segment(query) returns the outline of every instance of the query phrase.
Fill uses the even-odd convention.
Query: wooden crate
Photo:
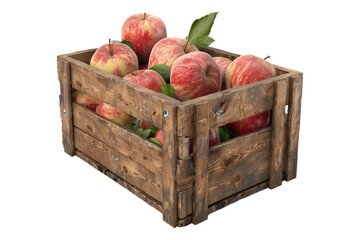
[[[76,155],[126,188],[163,214],[163,220],[172,226],[184,226],[192,223],[196,224],[206,220],[209,214],[234,202],[266,188],[272,189],[281,185],[283,180],[288,181],[296,177],[302,86],[302,73],[276,65],[277,76],[266,80],[236,88],[226,90],[185,102],[181,102],[90,66],[89,62],[96,49],[92,49],[58,56],[58,75],[61,87],[60,104],[62,122],[63,144],[65,152],[72,156]],[[163,130],[163,146],[161,147],[73,102],[71,96],[73,90],[79,90],[110,104],[138,118],[146,121]],[[209,128],[218,127],[237,120],[271,110],[271,126],[232,139],[209,148],[208,143]],[[239,55],[207,47],[204,51],[213,56],[223,56],[233,60]],[[194,136],[194,153],[189,153],[189,136]]]

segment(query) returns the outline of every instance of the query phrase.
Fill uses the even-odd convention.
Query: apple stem
[[[188,44],[188,40],[187,40],[185,45],[184,52],[187,53],[186,51]]]
[[[144,13],[143,20],[145,20],[146,14],[147,13]]]
[[[113,53],[111,47],[111,39],[109,37],[109,45],[110,55],[113,56]]]
[[[268,56],[263,59],[265,60],[269,58],[271,57],[269,56]]]

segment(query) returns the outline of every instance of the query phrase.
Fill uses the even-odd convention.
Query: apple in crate
[[[121,32],[121,37],[123,41],[125,40],[130,42],[133,46],[138,58],[140,62],[147,62],[149,58],[152,49],[155,44],[160,40],[167,37],[167,33],[165,25],[163,21],[159,17],[144,13],[142,14],[135,14],[126,19],[122,27]]]
[[[198,49],[193,45],[189,46],[188,44],[187,46],[187,40],[179,38],[165,38],[156,43],[152,50],[149,58],[149,62],[148,67],[150,68],[156,65],[160,64],[164,64],[170,67],[172,67],[173,64],[176,59],[186,54],[191,52],[198,51]]]
[[[111,40],[109,38],[109,43],[102,46],[96,50],[91,59],[90,65],[94,67],[102,70],[106,72],[114,74],[118,76],[122,77],[126,75],[131,72],[138,70],[138,59],[134,51],[128,46],[124,44],[120,43],[111,43]]]
[[[227,88],[233,88],[241,86],[259,81],[276,76],[276,72],[275,67],[264,59],[259,58],[252,55],[244,55],[235,59],[228,67],[226,73],[226,84]],[[235,134],[240,135],[245,134],[264,127],[269,125],[270,119],[270,112],[265,112],[231,123],[227,124],[226,127],[229,131]]]
[[[228,66],[232,61],[230,59],[223,57],[213,57],[214,60],[218,65],[220,69],[221,77],[222,81],[221,82],[221,90],[225,90],[226,89],[225,78],[225,74]]]
[[[148,69],[141,69],[143,70],[138,70],[128,74],[123,78],[132,82],[157,92],[161,92],[162,88],[162,84],[163,85],[167,84],[160,74],[152,70]]]
[[[182,101],[192,99],[203,96],[220,91],[221,79],[221,75],[219,67],[210,55],[204,52],[196,51],[197,52],[192,52],[182,56],[175,61],[172,67],[170,78],[170,83],[173,87],[175,92],[176,97]]]
[[[130,115],[122,111],[118,110],[112,106],[104,102],[100,101],[100,102],[97,108],[96,109],[96,113],[118,124],[123,126],[128,127],[130,126],[133,119],[134,118]]]
[[[90,110],[95,111],[99,103],[99,100],[84,93],[80,91],[76,91],[73,95],[72,97],[74,102],[79,104],[87,106]]]

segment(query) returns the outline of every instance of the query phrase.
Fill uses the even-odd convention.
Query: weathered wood
[[[60,57],[58,57],[57,62],[58,74],[58,78],[60,82],[60,89],[61,93],[60,98],[60,111],[62,122],[62,139],[64,151],[71,156],[75,155],[74,154],[74,143],[73,130],[72,109],[72,105],[71,84],[71,80],[70,63],[64,60]]]
[[[210,128],[218,127],[253,115],[271,110],[273,106],[274,82],[281,81],[293,75],[291,73],[279,76],[243,86],[222,91],[209,95],[184,102],[179,106],[178,123],[182,121],[181,135],[185,136],[189,136],[193,135],[193,128],[186,122],[191,120],[194,113],[193,106],[197,104],[209,103],[210,109],[209,122],[210,120]],[[286,104],[289,100],[286,93]]]
[[[125,156],[156,174],[157,176],[161,176],[162,172],[162,151],[161,147],[145,139],[128,129],[122,127],[84,107],[74,103],[73,106],[73,112],[74,126],[80,129],[108,145],[110,147],[116,150]]]
[[[269,176],[269,188],[272,189],[282,184],[283,176],[283,170],[284,156],[286,144],[285,131],[285,110],[287,90],[287,85],[288,80],[286,79],[281,81],[275,82],[274,103],[272,114],[272,123],[271,146],[271,154]]]
[[[123,79],[117,76],[92,67],[85,63],[69,57],[63,57],[70,60],[72,69],[71,73],[72,81],[72,87],[109,104],[120,110],[138,118],[146,121],[159,128],[162,128],[162,103],[167,103],[173,105],[181,104],[180,102],[174,99],[131,82]]]
[[[163,196],[163,220],[172,226],[176,228],[177,222],[177,199],[176,184],[177,145],[176,125],[177,107],[170,104],[164,103],[162,106],[162,111],[163,141],[163,172],[162,176]]]
[[[177,162],[176,182],[176,186],[178,193],[178,218],[180,219],[184,218],[190,214],[192,213],[192,201],[193,181],[194,177],[193,172],[193,166],[192,157],[187,158],[189,159],[178,159]]]
[[[162,189],[161,176],[158,176],[150,171],[146,168],[131,160],[107,145],[97,139],[77,128],[74,128],[75,148],[86,154],[118,176],[147,193],[160,202],[162,202]]]
[[[183,218],[184,218],[190,214],[191,214],[192,210],[192,188],[189,188],[178,192],[178,218],[182,219]]]
[[[206,103],[195,105],[194,127],[195,127],[194,133],[194,154],[193,158],[194,172],[194,177],[193,210],[193,218],[192,223],[197,224],[207,219],[208,215],[208,172],[209,150],[209,103],[205,102]]]
[[[150,196],[145,192],[129,183],[110,171],[105,167],[84,153],[78,150],[75,150],[75,153],[78,157],[86,162],[96,169],[103,173],[110,178],[118,183],[122,186],[153,207],[159,211],[162,212],[162,206],[161,202],[158,201]]]
[[[83,62],[87,64],[90,64],[91,59],[93,55],[97,49],[88,49],[90,50],[78,51],[73,53],[67,54],[65,55],[68,57],[70,57],[79,61]]]
[[[297,77],[292,77],[291,82],[291,98],[288,111],[288,135],[287,158],[287,162],[285,172],[285,176],[286,182],[296,178],[297,166],[298,144],[300,125],[301,104],[302,90],[302,75],[295,76]]]
[[[190,149],[190,140],[188,136],[184,136],[182,137],[178,137],[178,159],[188,159],[190,155],[189,149]]]
[[[269,127],[241,136],[240,136],[225,142],[221,143],[210,148],[210,155],[208,171],[209,177],[209,204],[212,204],[243,190],[267,180],[269,171],[270,145],[271,128]]]

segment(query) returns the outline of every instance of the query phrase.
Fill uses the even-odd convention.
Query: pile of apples
[[[275,67],[264,59],[249,55],[244,55],[232,60],[222,57],[213,57],[199,50],[206,47],[214,41],[209,35],[217,13],[212,13],[194,21],[187,38],[181,38],[167,37],[167,31],[164,23],[159,17],[145,13],[133,15],[126,19],[121,30],[121,41],[111,41],[97,49],[92,57],[90,65],[157,92],[161,92],[180,101],[185,101],[228,89],[259,81],[276,76]],[[86,106],[100,115],[118,124],[128,128],[158,144],[162,145],[162,130],[152,126],[148,123],[135,118],[126,113],[81,92],[74,92],[73,101]],[[266,126],[270,123],[270,115],[268,111],[260,114],[228,124],[220,128],[209,129],[209,146],[214,145],[222,141],[226,141],[232,136],[242,135]],[[192,146],[192,136],[189,144]]]

